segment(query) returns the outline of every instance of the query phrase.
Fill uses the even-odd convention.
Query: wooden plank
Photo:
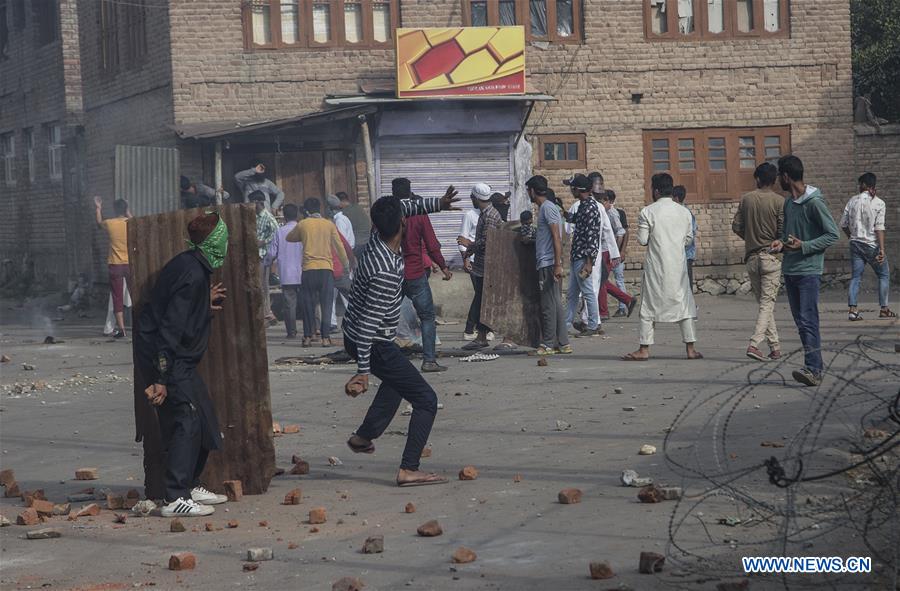
[[[481,319],[497,333],[522,346],[538,346],[541,334],[538,276],[535,266],[535,246],[522,244],[516,232],[502,228],[489,230],[486,253],[485,277]]]
[[[258,250],[256,244],[256,215],[252,205],[229,205],[216,208],[229,228],[229,246],[225,265],[213,273],[212,282],[222,282],[229,291],[225,306],[214,318],[208,351],[199,367],[215,407],[220,428],[224,436],[222,449],[211,453],[203,477],[204,484],[213,491],[222,492],[224,480],[241,480],[246,494],[263,494],[275,472],[275,464],[265,331],[262,315]],[[170,259],[186,249],[187,223],[208,208],[177,211],[131,219],[128,224],[128,238],[134,290],[133,332],[139,331],[140,313],[159,272]],[[134,395],[136,427],[136,441],[143,441],[146,497],[155,499],[164,497],[163,477],[164,473],[163,452],[156,410],[147,401],[143,391],[153,377],[141,375],[140,365],[135,363]]]

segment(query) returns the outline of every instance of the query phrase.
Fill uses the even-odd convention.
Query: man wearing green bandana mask
[[[211,272],[224,264],[228,244],[228,229],[217,213],[207,213],[194,219],[188,226],[190,248],[167,263],[160,273],[140,314],[139,327],[134,340],[135,358],[141,369],[136,375],[147,376],[147,383],[141,384],[150,403],[156,407],[165,454],[165,483],[166,505],[161,509],[164,517],[206,516],[214,512],[212,505],[224,503],[228,498],[209,491],[198,482],[210,451],[220,448],[221,436],[214,408],[197,367],[207,351],[213,312],[220,310],[227,291],[219,284],[211,285]]]

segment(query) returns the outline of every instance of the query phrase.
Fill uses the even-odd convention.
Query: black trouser
[[[470,332],[469,325],[481,332],[488,333],[491,329],[480,321],[482,305],[484,278],[470,274],[474,289],[474,296],[468,313],[467,324],[467,332]]]
[[[474,332],[479,319],[476,317],[473,318],[473,313],[472,306],[470,305],[465,328],[465,333],[470,334]],[[469,272],[469,276],[472,283],[473,289],[477,291],[475,279],[475,276],[470,273]]]
[[[302,276],[303,307],[304,313],[303,323],[304,337],[312,337],[315,331],[316,317],[316,306],[319,305],[321,310],[321,320],[320,331],[323,339],[329,338],[330,332],[332,308],[334,295],[334,282],[332,270],[325,269],[305,270]]]
[[[294,337],[297,333],[296,324],[298,300],[302,300],[301,295],[302,285],[282,285],[282,292],[285,304],[284,313],[284,321],[288,337]]]
[[[162,442],[165,449],[165,478],[166,502],[172,502],[179,498],[191,499],[191,489],[195,487],[206,463],[209,451],[202,445],[203,422],[200,414],[192,403],[168,399],[157,409]]]
[[[374,341],[371,348],[370,363],[371,372],[380,379],[381,383],[363,422],[356,432],[359,437],[372,441],[381,436],[394,417],[402,400],[409,402],[413,408],[409,424],[407,440],[402,457],[401,469],[414,471],[419,469],[421,454],[427,442],[435,419],[437,408],[437,397],[435,392],[405,356],[394,342]],[[345,336],[345,349],[349,355],[355,359],[357,355],[357,345]]]

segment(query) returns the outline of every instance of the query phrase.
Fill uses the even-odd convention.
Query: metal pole
[[[359,115],[361,129],[365,155],[367,183],[369,196],[369,204],[371,205],[377,198],[377,192],[375,180],[374,158],[369,127],[366,115]]]
[[[215,177],[216,200],[217,206],[222,204],[223,191],[222,164],[222,142],[218,140],[215,144],[215,161],[214,165],[215,169],[214,173]]]

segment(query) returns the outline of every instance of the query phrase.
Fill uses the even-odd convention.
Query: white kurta
[[[693,238],[691,215],[690,211],[670,198],[662,198],[641,210],[638,221],[638,242],[648,247],[643,268],[643,280],[640,319],[656,322],[676,322],[694,317],[696,311],[695,304],[688,277],[684,248]]]

